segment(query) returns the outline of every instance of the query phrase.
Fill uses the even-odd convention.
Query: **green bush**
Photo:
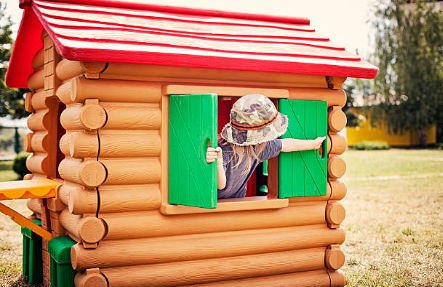
[[[22,179],[24,175],[25,175],[31,172],[26,168],[26,160],[29,155],[30,154],[23,153],[19,153],[14,159],[12,168],[14,172],[18,174],[20,179]]]
[[[360,142],[354,146],[355,149],[360,150],[386,150],[390,149],[390,147],[388,143],[384,141],[362,141],[364,142]]]

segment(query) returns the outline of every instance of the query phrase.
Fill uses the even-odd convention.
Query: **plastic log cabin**
[[[339,246],[345,241],[345,231],[339,227],[346,213],[339,201],[347,194],[345,184],[340,180],[347,167],[339,155],[346,150],[346,139],[338,133],[346,126],[346,118],[341,109],[347,100],[341,87],[346,77],[375,78],[378,69],[316,33],[309,25],[309,19],[259,15],[144,4],[137,1],[80,0],[62,1],[20,1],[24,13],[7,74],[7,84],[12,87],[27,87],[33,91],[26,96],[26,109],[31,113],[27,123],[32,132],[25,137],[26,150],[33,153],[26,162],[31,173],[26,179],[57,179],[62,181],[50,199],[29,199],[28,206],[42,222],[42,228],[55,239],[42,239],[43,285],[88,286],[345,286],[345,277],[339,269],[344,263],[344,255]],[[253,93],[263,94],[272,99],[280,111],[288,115],[290,125],[284,137],[311,138],[326,135],[328,139],[321,151],[295,152],[269,160],[266,167],[259,167],[248,186],[248,196],[240,199],[216,200],[214,165],[205,164],[204,153],[209,142],[215,147],[218,131],[229,119],[229,109],[238,97]],[[59,272],[69,261],[75,273]]]

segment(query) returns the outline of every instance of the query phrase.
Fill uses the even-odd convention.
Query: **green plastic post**
[[[51,287],[74,287],[74,280],[75,272],[72,267],[71,263],[70,252],[71,248],[76,242],[68,237],[55,237],[49,241],[48,249],[51,259],[50,258]]]
[[[28,276],[29,284],[39,284],[43,282],[43,276],[42,253],[42,238],[38,235],[28,228],[21,227],[21,232],[23,236],[23,275]],[[31,221],[41,226],[41,221],[37,219]]]

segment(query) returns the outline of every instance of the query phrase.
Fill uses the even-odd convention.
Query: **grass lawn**
[[[346,256],[346,263],[342,269],[347,276],[348,286],[443,286],[443,151],[433,150],[400,150],[394,149],[387,151],[359,151],[349,150],[343,156],[347,164],[348,170],[344,178],[348,187],[348,194],[342,202],[346,209],[347,215],[342,227],[347,231],[347,237],[342,249]],[[22,253],[20,227],[0,213],[0,286],[27,286],[20,278]],[[15,180],[15,173],[8,171],[6,162],[0,162],[0,180]],[[27,215],[26,201],[7,202],[13,208]]]
[[[393,150],[386,151],[359,151],[349,150],[343,156],[347,164],[347,172],[344,178],[348,187],[348,194],[342,202],[347,213],[343,226],[347,233],[346,241],[342,247],[347,259],[343,270],[347,276],[348,286],[443,286],[443,151],[433,150]]]

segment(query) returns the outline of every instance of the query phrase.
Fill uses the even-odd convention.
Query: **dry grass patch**
[[[443,151],[424,150],[356,151],[350,150],[343,155],[348,167],[346,178],[348,189],[347,197],[342,201],[348,214],[343,226],[347,232],[347,239],[342,248],[348,258],[343,269],[347,276],[348,286],[443,286],[443,223],[441,219],[443,212],[443,177],[439,173],[443,172]],[[401,179],[380,179],[387,175],[399,175]]]

